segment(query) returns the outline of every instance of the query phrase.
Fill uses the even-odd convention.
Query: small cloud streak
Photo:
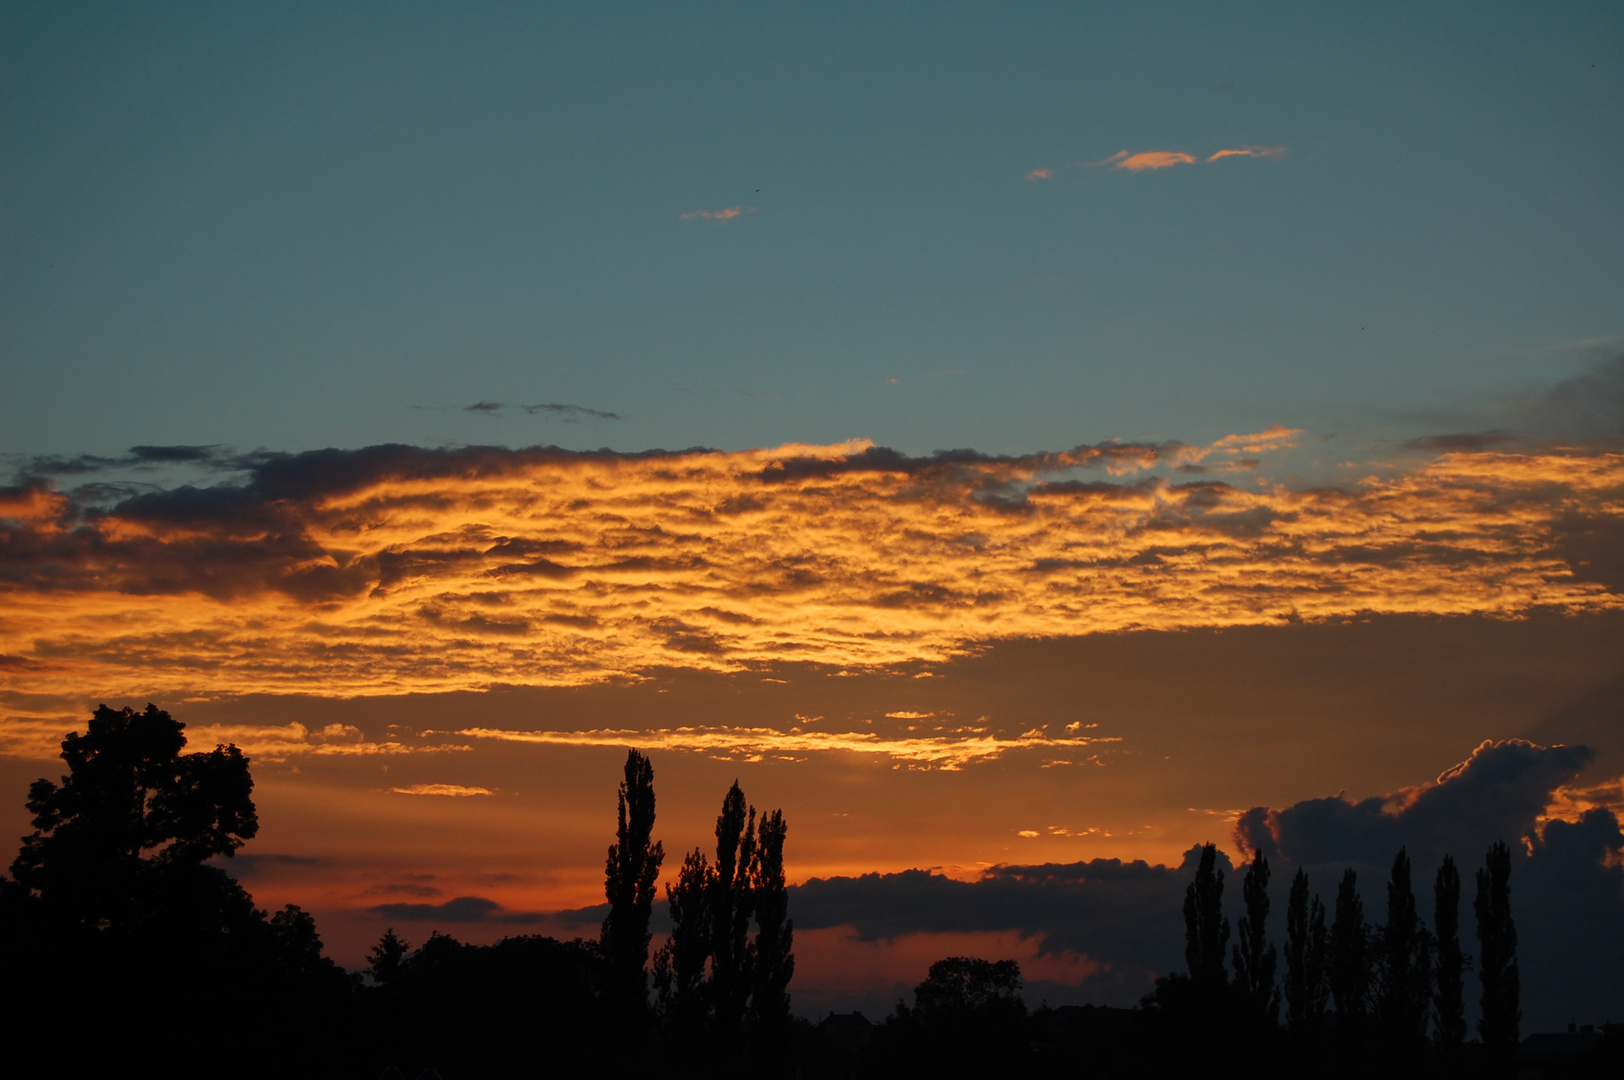
[[[725,223],[756,211],[755,207],[736,206],[715,210],[699,209],[679,215],[682,221],[697,220],[705,220],[717,223]]]
[[[1276,160],[1284,156],[1288,150],[1283,146],[1261,147],[1246,145],[1240,148],[1230,148],[1222,149],[1209,156],[1206,161],[1211,162],[1230,157],[1255,157]]]
[[[462,407],[462,411],[486,415],[499,415],[507,411],[521,411],[528,415],[546,414],[559,417],[571,422],[584,418],[612,420],[621,420],[621,416],[616,413],[568,403],[513,404],[501,402],[482,401]]]
[[[426,783],[388,789],[391,793],[415,796],[439,796],[457,798],[483,796],[490,796],[494,794],[493,790],[482,787],[473,787],[453,784],[435,783]]]
[[[1110,166],[1133,173],[1158,170],[1184,164],[1194,164],[1198,160],[1187,153],[1167,151],[1149,151],[1134,153],[1123,150],[1101,161],[1085,163],[1086,167]]]
[[[1038,181],[1052,178],[1054,174],[1054,169],[1045,167],[1032,170],[1026,177],[1026,181]]]

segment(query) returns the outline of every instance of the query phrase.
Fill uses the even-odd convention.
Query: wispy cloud
[[[426,783],[388,789],[391,793],[415,796],[437,796],[458,798],[465,797],[490,796],[494,794],[491,789],[443,783]]]
[[[497,415],[509,411],[521,411],[528,415],[547,414],[572,422],[585,418],[609,420],[621,420],[621,416],[616,413],[568,403],[513,404],[501,402],[483,401],[461,407],[462,411],[487,415]]]
[[[1148,151],[1130,154],[1126,151],[1121,151],[1116,155],[1099,164],[1110,164],[1115,168],[1135,173],[1143,171],[1153,171],[1184,164],[1194,164],[1196,159],[1187,153],[1167,151]]]
[[[966,729],[965,733],[915,738],[885,737],[873,732],[787,732],[770,728],[686,727],[654,730],[515,731],[474,727],[450,733],[459,737],[557,746],[599,746],[698,752],[741,757],[749,762],[816,752],[842,752],[882,756],[921,767],[953,771],[972,763],[997,759],[1013,750],[1075,750],[1098,744],[1120,742],[1116,737],[1054,738],[1035,730],[1012,739]]]
[[[1108,167],[1134,173],[1165,169],[1180,165],[1200,163],[1201,159],[1186,152],[1161,150],[1134,152],[1122,150],[1102,160],[1073,162],[1061,168],[1091,168]],[[1278,159],[1288,152],[1284,146],[1246,146],[1220,149],[1204,159],[1208,163],[1225,158],[1239,156]],[[1033,169],[1024,177],[1028,181],[1048,180],[1056,175],[1057,169],[1046,166]]]
[[[1269,159],[1278,159],[1284,156],[1288,150],[1283,146],[1261,147],[1246,145],[1239,148],[1230,148],[1222,149],[1209,156],[1206,160],[1211,162],[1230,157],[1259,157]]]
[[[684,221],[693,220],[706,220],[718,223],[725,223],[754,212],[758,208],[736,205],[716,210],[698,209],[680,215],[680,219]]]

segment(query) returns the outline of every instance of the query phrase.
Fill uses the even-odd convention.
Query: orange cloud
[[[756,212],[754,207],[733,206],[713,211],[702,209],[696,210],[680,215],[680,219],[685,221],[689,220],[700,219],[723,223],[730,221],[746,214]]]
[[[1239,156],[1246,157],[1258,157],[1270,159],[1277,159],[1284,156],[1287,151],[1284,146],[1264,147],[1256,147],[1248,145],[1239,148],[1221,149],[1207,158],[1208,162],[1216,161],[1223,158]]]
[[[1054,174],[1054,169],[1044,167],[1032,170],[1025,178],[1029,181],[1036,181],[1051,178]]]
[[[1197,159],[1187,153],[1164,151],[1150,151],[1131,154],[1124,150],[1100,161],[1085,163],[1089,168],[1106,165],[1136,173],[1142,171],[1163,169],[1182,164],[1195,164]]]
[[[438,783],[426,783],[388,789],[392,793],[419,796],[467,797],[490,796],[495,793],[488,788]]]
[[[964,453],[912,459],[862,442],[730,452],[632,454],[385,447],[270,458],[243,485],[147,494],[105,511],[53,510],[50,520],[2,523],[6,568],[0,592],[0,690],[65,698],[311,691],[344,696],[473,689],[499,684],[577,685],[669,667],[725,671],[798,659],[853,670],[949,658],[981,641],[1151,628],[1222,627],[1393,613],[1520,615],[1537,610],[1579,612],[1624,608],[1578,537],[1624,519],[1624,454],[1460,452],[1350,487],[1296,490],[1262,476],[1238,486],[1209,478],[1187,483],[1146,469],[1235,460],[1290,445],[1299,432],[1279,427],[1202,446],[1110,442],[1018,458]],[[430,750],[292,726],[260,739],[259,756],[392,754]],[[32,744],[65,731],[57,705],[7,721],[7,738]],[[917,761],[929,742],[882,751]]]
[[[1078,749],[1096,744],[1121,742],[1120,738],[1052,738],[1040,731],[1031,731],[1011,739],[986,734],[984,729],[966,728],[950,735],[913,738],[887,738],[873,732],[804,732],[796,729],[786,732],[770,728],[717,727],[687,727],[672,729],[632,730],[530,731],[472,728],[451,733],[461,737],[558,746],[601,746],[698,752],[742,757],[745,761],[761,761],[770,756],[788,758],[811,752],[842,752],[882,756],[921,767],[955,771],[970,763],[998,759],[1011,750]]]

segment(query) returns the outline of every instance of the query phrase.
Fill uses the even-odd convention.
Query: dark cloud
[[[1241,816],[1235,832],[1248,848],[1263,848],[1273,864],[1271,938],[1282,939],[1284,902],[1291,875],[1302,866],[1320,897],[1330,903],[1344,867],[1356,869],[1371,922],[1384,921],[1386,872],[1400,847],[1409,848],[1423,916],[1431,922],[1431,880],[1443,852],[1455,853],[1465,882],[1462,917],[1468,953],[1473,950],[1471,902],[1475,871],[1492,841],[1504,838],[1517,854],[1512,896],[1520,933],[1525,1015],[1531,1027],[1624,1015],[1624,990],[1615,975],[1624,965],[1624,835],[1610,809],[1591,808],[1576,822],[1557,820],[1537,826],[1554,793],[1584,767],[1592,755],[1586,748],[1510,742],[1486,744],[1426,788],[1357,801],[1335,796],[1276,810],[1258,807]],[[924,870],[811,880],[791,889],[791,911],[798,928],[851,927],[862,941],[888,940],[919,933],[1012,932],[1039,939],[1039,952],[1085,954],[1102,968],[1074,987],[1044,986],[1051,1003],[1065,999],[1129,1006],[1150,988],[1156,975],[1184,968],[1182,902],[1200,848],[1193,848],[1178,868],[1115,860],[993,867],[971,882]],[[1225,906],[1232,921],[1240,917],[1240,878],[1226,858]]]
[[[1586,514],[1571,510],[1553,522],[1551,529],[1551,552],[1568,564],[1576,578],[1601,584],[1613,593],[1624,593],[1624,517],[1605,514]]]
[[[327,866],[327,860],[317,857],[272,853],[240,853],[232,856],[214,859],[213,863],[234,876],[249,878],[273,873],[278,870],[289,871],[315,870]]]
[[[549,917],[541,913],[506,911],[496,901],[476,896],[460,896],[439,904],[427,903],[393,903],[378,905],[368,909],[369,913],[385,918],[406,922],[420,922],[433,921],[462,924],[532,924],[546,921]]]
[[[463,411],[491,415],[497,415],[505,411],[521,411],[528,415],[545,414],[559,417],[570,423],[585,418],[607,420],[621,420],[621,416],[615,413],[567,403],[514,404],[483,401],[463,407]]]
[[[1503,446],[1518,441],[1516,434],[1502,429],[1478,433],[1455,433],[1425,436],[1409,440],[1404,446],[1408,449],[1432,452],[1478,452]]]
[[[1152,987],[1156,976],[1183,967],[1182,900],[1200,848],[1195,848],[1179,869],[1107,858],[1080,863],[994,866],[975,881],[962,881],[924,870],[811,880],[791,890],[791,910],[797,926],[812,929],[850,925],[861,940],[895,939],[906,934],[1005,931],[1042,938],[1039,951],[1084,954],[1102,967],[1075,989],[1083,1000],[1122,1005],[1133,1004]]]
[[[1624,986],[1616,977],[1624,965],[1624,868],[1617,862],[1624,843],[1614,812],[1601,806],[1587,810],[1577,822],[1554,820],[1539,829],[1539,820],[1557,790],[1572,781],[1595,755],[1585,746],[1541,746],[1518,739],[1499,743],[1485,742],[1466,760],[1423,789],[1356,801],[1339,796],[1304,801],[1283,809],[1251,808],[1237,822],[1236,838],[1246,849],[1263,849],[1282,876],[1300,865],[1325,899],[1346,866],[1358,871],[1369,918],[1380,923],[1385,911],[1384,885],[1393,856],[1403,846],[1411,857],[1424,914],[1430,902],[1432,877],[1444,854],[1454,854],[1464,879],[1462,923],[1469,939],[1474,873],[1492,842],[1507,841],[1516,857],[1512,905],[1520,932],[1524,1015],[1534,1030],[1581,1017],[1601,1019],[1624,1014]]]
[[[1235,839],[1247,850],[1261,849],[1273,860],[1301,864],[1340,862],[1385,865],[1400,847],[1407,847],[1415,861],[1433,863],[1446,854],[1474,858],[1499,839],[1514,844],[1529,834],[1557,788],[1573,780],[1595,756],[1588,746],[1541,746],[1517,739],[1499,743],[1484,742],[1469,758],[1417,793],[1350,801],[1339,796],[1308,800],[1283,809],[1251,808],[1238,821]]]
[[[1549,393],[1544,404],[1544,410],[1562,432],[1585,438],[1611,439],[1624,435],[1624,354],[1596,364],[1586,372],[1558,383]]]

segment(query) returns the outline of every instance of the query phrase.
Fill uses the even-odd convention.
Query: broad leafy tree
[[[84,733],[70,733],[62,744],[62,756],[70,771],[57,782],[35,780],[27,802],[36,832],[25,838],[11,869],[16,881],[41,899],[50,914],[94,925],[115,925],[137,917],[154,879],[175,880],[166,870],[185,871],[216,855],[231,856],[258,828],[248,761],[235,746],[223,746],[207,752],[185,753],[184,725],[150,703],[142,713],[99,706]]]

